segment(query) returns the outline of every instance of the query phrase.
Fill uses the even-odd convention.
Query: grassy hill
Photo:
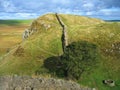
[[[106,86],[102,83],[102,80],[107,79],[111,79],[115,80],[117,84],[120,84],[120,56],[120,23],[113,23],[105,22],[101,20],[87,17],[71,15],[66,15],[60,14],[60,16],[64,23],[67,25],[68,35],[69,44],[73,42],[77,42],[78,41],[83,40],[91,42],[95,44],[100,48],[102,57],[99,67],[94,69],[94,72],[89,73],[84,73],[81,78],[78,82],[84,85],[85,85],[98,88],[100,90],[119,90],[120,86],[116,86],[111,88]],[[9,53],[5,58],[0,60],[0,75],[11,75],[15,74],[20,75],[34,75],[39,74],[40,76],[49,77],[53,77],[46,68],[44,68],[43,64],[45,59],[46,59],[53,56],[59,56],[64,53],[62,52],[61,39],[62,29],[57,20],[54,14],[47,14],[40,17],[33,21],[32,25],[27,28],[37,28],[37,32],[36,32],[23,42],[16,48],[15,48],[11,51]]]

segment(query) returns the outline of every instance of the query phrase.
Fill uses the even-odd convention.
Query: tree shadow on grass
[[[56,69],[58,68],[58,65],[59,57],[49,57],[51,58],[47,58],[44,62],[44,63],[45,69],[46,67],[49,71],[53,72],[57,70]]]
[[[46,59],[45,58],[43,65],[39,67],[40,68],[36,70],[35,73],[37,75],[41,75],[48,74],[46,73],[53,75],[51,76],[63,77],[65,76],[61,73],[63,72],[61,62],[61,56],[52,56],[54,57],[50,57]]]
[[[44,62],[44,67],[49,70],[50,73],[55,76],[60,77],[64,77],[64,73],[62,69],[61,58],[61,56],[55,56],[53,57],[47,58]]]
[[[61,78],[65,77],[64,72],[64,70],[62,68],[61,59],[62,61],[61,56],[55,56],[57,57],[54,56],[52,57],[50,57],[44,60],[44,63],[42,67],[41,66],[40,69],[35,72],[37,75],[42,74],[42,72],[45,72],[51,74],[53,76]],[[41,69],[42,68],[42,71]]]

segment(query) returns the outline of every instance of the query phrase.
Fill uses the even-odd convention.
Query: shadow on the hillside
[[[48,70],[49,70],[50,73],[54,76],[54,75],[58,77],[64,77],[63,73],[64,75],[62,68],[61,70],[61,66],[62,66],[60,62],[61,60],[61,56],[52,56],[54,57],[47,58],[44,62],[44,67]]]
[[[60,60],[61,62],[61,57],[59,56],[55,56],[57,57],[54,56],[52,57],[50,57],[44,60],[44,63],[42,68],[44,68],[44,72],[45,71],[49,73],[53,76],[62,77],[64,77],[64,74],[62,68],[61,70],[61,65]],[[41,70],[37,70],[36,72],[37,74],[41,74]],[[41,67],[40,66],[40,68],[41,68]],[[47,70],[49,71],[46,71]]]
[[[59,61],[60,57],[49,57],[51,58],[47,58],[44,62],[45,69],[46,67],[49,71],[54,72],[55,72],[59,65]]]

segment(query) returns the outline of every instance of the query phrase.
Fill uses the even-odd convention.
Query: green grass
[[[119,90],[120,86],[116,86],[112,88],[109,87],[102,84],[102,80],[105,79],[111,79],[115,80],[119,85],[120,83],[120,61],[119,54],[116,54],[117,50],[113,47],[112,46],[112,44],[120,42],[120,23],[115,22],[105,22],[101,20],[79,16],[69,15],[60,15],[63,21],[67,26],[69,42],[69,44],[73,42],[83,40],[91,42],[99,46],[103,58],[102,59],[100,65],[96,68],[90,74],[86,73],[83,74],[80,81],[78,81],[79,83],[87,86],[99,88],[97,89],[102,90]],[[38,70],[41,76],[49,76],[50,74],[43,66],[43,64],[44,60],[50,57],[61,55],[62,55],[62,51],[61,40],[62,29],[57,20],[54,14],[47,14],[36,19],[33,23],[31,27],[31,28],[35,27],[39,30],[36,32],[23,43],[21,45],[22,52],[14,52],[17,50],[15,50],[3,60],[0,60],[0,75],[18,74],[19,75],[34,75]],[[42,24],[44,24],[52,26],[48,29]],[[118,47],[120,47],[119,45],[118,43]],[[113,50],[111,53],[112,48]],[[105,51],[108,50],[108,52]]]
[[[120,80],[119,76],[120,74],[118,69],[118,71],[112,70],[110,68],[111,66],[107,65],[112,63],[107,61],[108,58],[105,59],[103,59],[100,64],[95,70],[94,68],[94,71],[90,73],[84,73],[82,76],[81,80],[78,81],[80,84],[87,85],[91,87],[99,88],[97,89],[100,90],[119,90],[120,88],[120,86],[110,87],[106,85],[105,86],[102,82],[102,80],[108,79],[111,79],[115,81],[117,85],[120,84],[119,80]],[[118,67],[119,66],[117,63],[115,67]]]

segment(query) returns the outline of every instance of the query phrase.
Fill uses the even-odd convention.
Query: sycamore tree
[[[97,64],[99,60],[99,56],[100,56],[98,48],[95,44],[85,41],[80,41],[78,42],[74,42],[67,46],[66,49],[65,53],[61,56],[61,62],[60,60],[61,66],[61,68],[59,69],[63,70],[63,74],[67,77],[77,79],[79,79],[82,74],[83,73],[89,71],[90,71],[95,67],[96,67]]]

